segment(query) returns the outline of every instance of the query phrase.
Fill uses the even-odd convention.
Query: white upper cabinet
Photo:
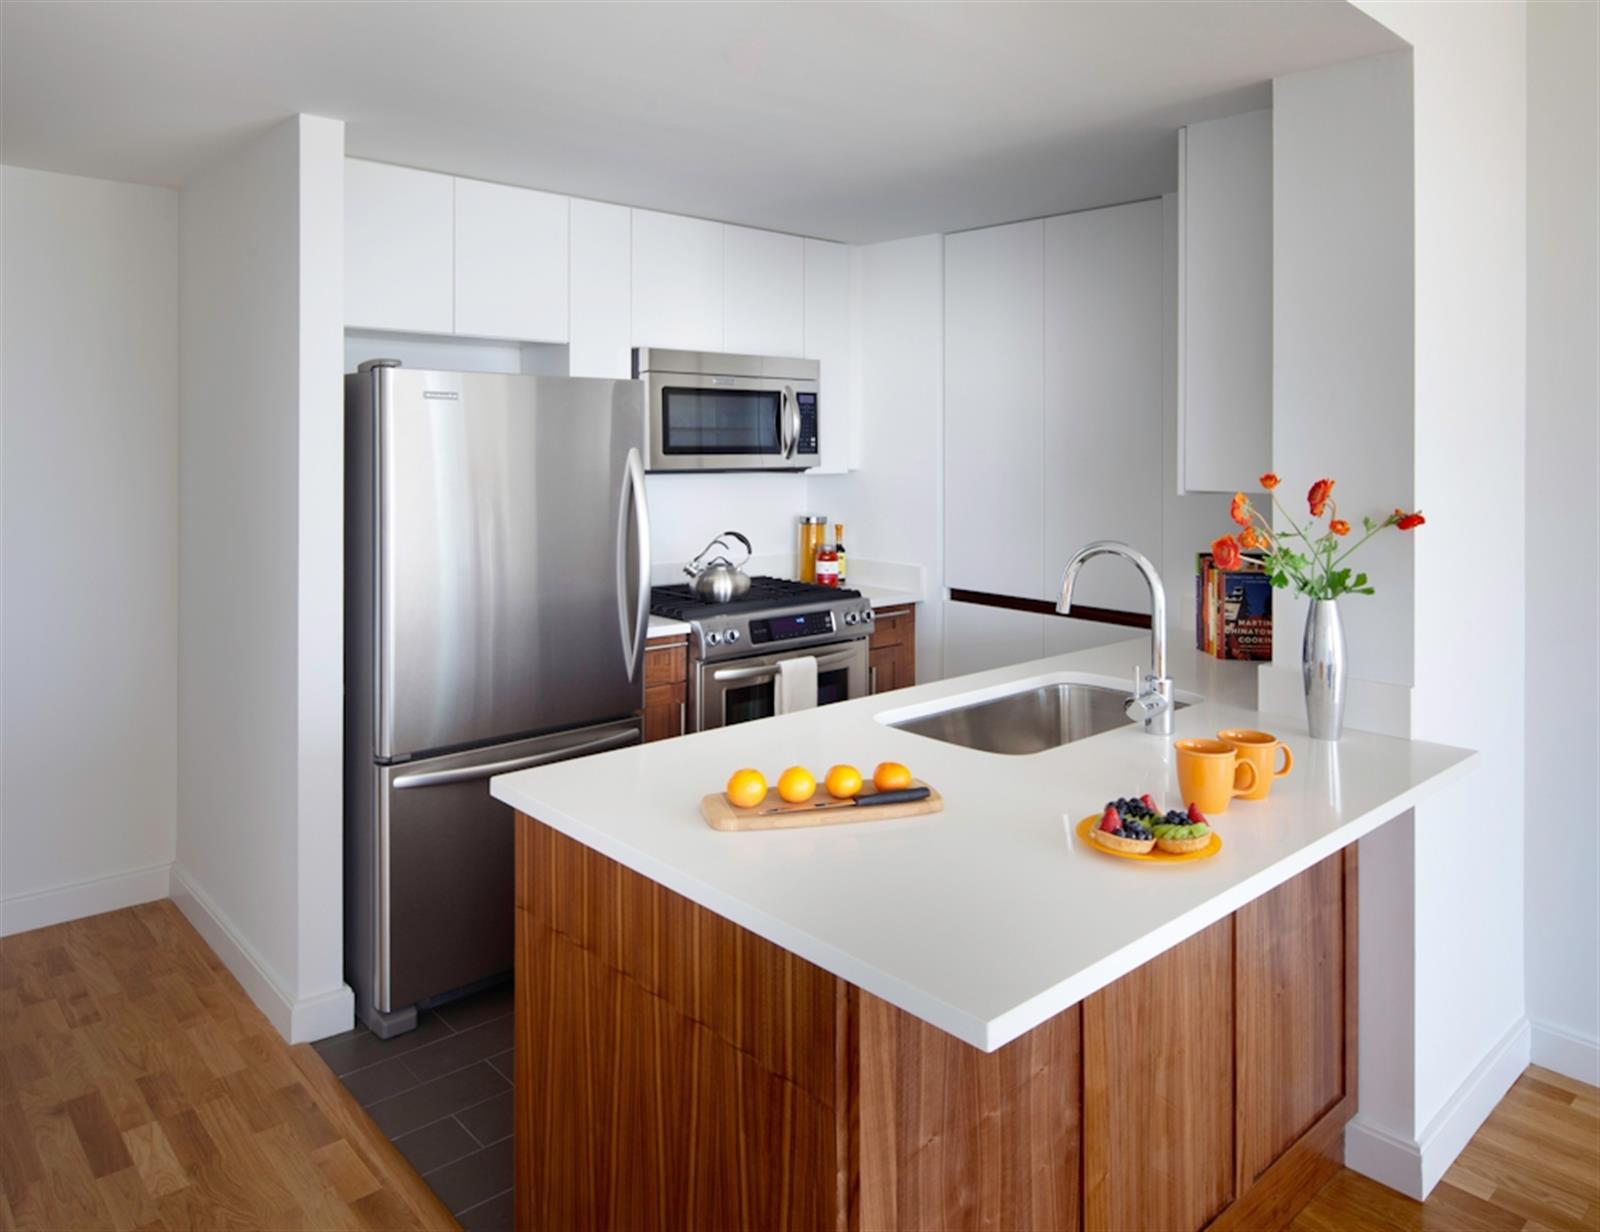
[[[856,393],[852,347],[850,250],[845,244],[809,239],[804,241],[804,357],[820,362],[819,471],[844,471],[856,465],[855,429]]]
[[[1272,322],[1271,318],[1272,174],[1270,109],[1191,125],[1180,133],[1179,426],[1179,491],[1255,490],[1260,473],[1271,469]]]
[[[569,200],[564,196],[458,177],[455,181],[454,332],[467,336],[562,343],[568,341],[568,254]]]
[[[631,211],[626,207],[574,198],[571,203],[570,232],[570,322],[569,369],[570,375],[622,379],[631,377],[630,334],[631,290]]]
[[[801,237],[736,226],[724,225],[724,350],[732,353],[800,357],[805,347],[805,244]]]
[[[348,327],[446,335],[454,330],[454,184],[450,176],[361,160],[346,159],[345,196],[345,322]]]
[[[699,219],[635,209],[632,213],[632,345],[707,351],[724,351],[724,224]]]
[[[1043,331],[1044,223],[1038,220],[947,235],[945,242],[945,530],[947,583],[950,587],[1022,597],[1041,597],[1044,471],[1042,467],[1044,346]]]
[[[1121,539],[1146,554],[1160,569],[1163,526],[1163,203],[1154,200],[1054,217],[1045,221],[1043,486],[1044,490],[1043,597],[1057,597],[1062,569],[1071,553],[1094,539]],[[1140,576],[1123,561],[1097,560],[1084,567],[1074,599],[1086,605],[1138,612],[1149,611],[1149,591]]]

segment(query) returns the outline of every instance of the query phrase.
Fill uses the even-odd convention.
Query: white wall
[[[1414,947],[1412,1121],[1406,1126],[1369,1126],[1361,1112],[1346,1141],[1348,1163],[1414,1195],[1426,1194],[1526,1063],[1523,884],[1525,549],[1526,310],[1526,15],[1523,5],[1420,5],[1386,0],[1364,0],[1359,6],[1412,44],[1415,283],[1414,499],[1429,521],[1413,538],[1414,576],[1412,735],[1483,751],[1477,772],[1415,810],[1413,895],[1407,930],[1404,901],[1396,901],[1389,939]]]
[[[352,999],[342,980],[342,699],[342,124],[298,116],[217,160],[181,192],[182,394],[178,825],[173,895],[279,1030],[295,1041],[349,1027]]]
[[[1597,377],[1600,181],[1597,83],[1600,11],[1595,5],[1541,3],[1528,6],[1528,217],[1527,630],[1527,791],[1526,895],[1528,904],[1527,991],[1534,1060],[1593,1084],[1600,1084],[1600,964],[1594,945],[1559,940],[1600,938],[1600,836],[1596,800],[1600,798],[1600,624],[1600,522],[1594,494],[1600,491],[1600,383]],[[1547,818],[1571,817],[1559,843],[1549,841]]]
[[[861,247],[852,251],[852,289],[857,341],[859,469],[845,475],[809,477],[807,499],[811,508],[846,524],[846,547],[859,558],[922,565],[930,598],[917,611],[917,669],[919,682],[942,676],[943,604],[936,600],[944,588],[941,478],[943,474],[943,238],[933,235]]]
[[[15,932],[165,896],[173,853],[176,779],[178,203],[171,190],[5,167],[3,171],[4,360],[3,549],[3,795],[0,799],[0,933]]]
[[[1364,514],[1382,520],[1396,507],[1413,508],[1413,298],[1411,56],[1403,51],[1289,76],[1274,81],[1273,138],[1273,465],[1284,481],[1278,497],[1302,526],[1307,520],[1306,492],[1315,479],[1331,475],[1340,513],[1359,533]],[[1350,563],[1371,576],[1377,594],[1342,599],[1352,675],[1346,720],[1358,727],[1405,734],[1413,667],[1412,639],[1394,634],[1413,624],[1413,534],[1387,530],[1366,544]],[[1274,668],[1263,673],[1263,701],[1268,709],[1296,711],[1301,707],[1300,648],[1308,602],[1283,590],[1274,604]]]
[[[799,474],[724,474],[706,475],[662,473],[645,477],[651,524],[652,554],[656,564],[687,561],[699,553],[711,538],[725,529],[737,530],[749,537],[756,555],[795,555],[798,515],[808,511],[807,477]]]

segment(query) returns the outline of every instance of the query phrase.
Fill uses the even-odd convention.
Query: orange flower
[[[1242,527],[1248,527],[1251,523],[1251,505],[1247,496],[1242,492],[1237,492],[1233,498],[1230,510],[1230,516],[1235,523]]]
[[[1334,534],[1341,537],[1349,534],[1351,529],[1349,522],[1342,519],[1333,519],[1329,524],[1329,530]]]
[[[1309,490],[1307,498],[1310,511],[1312,517],[1321,517],[1331,496],[1335,481],[1330,478],[1322,478],[1315,482]]]
[[[1239,542],[1242,548],[1247,550],[1268,549],[1269,541],[1265,533],[1259,531],[1252,526],[1244,529],[1239,535]]]
[[[1270,491],[1274,490],[1280,483],[1279,477],[1274,473],[1269,471],[1260,476],[1259,482],[1263,490]]]
[[[1216,567],[1225,571],[1239,568],[1242,562],[1242,556],[1239,544],[1231,534],[1216,539],[1210,547]]]
[[[1397,508],[1396,513],[1396,524],[1399,530],[1408,531],[1425,524],[1425,519],[1420,511],[1405,513]]]

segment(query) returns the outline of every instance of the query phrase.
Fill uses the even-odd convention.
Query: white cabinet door
[[[724,224],[643,210],[632,210],[632,345],[710,351],[724,351]]]
[[[631,232],[630,210],[626,207],[574,198],[571,203],[570,236],[570,269],[571,273],[569,369],[570,375],[625,379],[630,378]]]
[[[852,354],[850,255],[848,245],[808,239],[804,243],[804,356],[820,363],[819,418],[820,471],[841,472],[856,466],[856,398]]]
[[[1040,597],[1043,550],[1043,221],[1036,220],[946,236],[945,245],[945,508],[946,582],[951,587],[1024,597]]]
[[[1043,656],[1045,623],[1055,618],[1033,613],[946,600],[944,604],[944,677],[948,678],[1037,659]]]
[[[724,226],[724,350],[734,353],[798,357],[804,352],[805,243],[800,237],[736,226]]]
[[[454,191],[451,176],[360,160],[345,160],[345,321],[346,327],[447,335],[453,331]]]
[[[1180,134],[1180,489],[1190,491],[1255,490],[1258,476],[1271,467],[1271,397],[1272,375],[1271,265],[1272,221],[1271,110],[1264,110],[1191,125]]]
[[[560,343],[568,341],[568,197],[476,180],[455,179],[454,235],[455,332],[465,336]]]
[[[1162,204],[1155,200],[1053,217],[1045,221],[1044,342],[1044,544],[1042,585],[1044,597],[1057,597],[1064,562],[1081,546],[1096,539],[1119,539],[1142,551],[1160,569],[1163,526],[1163,429]],[[1098,559],[1085,565],[1075,592],[1076,603],[1147,613],[1150,602],[1147,584],[1125,560]]]

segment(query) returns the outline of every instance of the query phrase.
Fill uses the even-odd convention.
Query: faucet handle
[[[1130,720],[1147,724],[1172,706],[1162,687],[1166,682],[1161,678],[1147,675],[1139,665],[1134,667],[1134,694],[1125,707],[1125,713]]]

